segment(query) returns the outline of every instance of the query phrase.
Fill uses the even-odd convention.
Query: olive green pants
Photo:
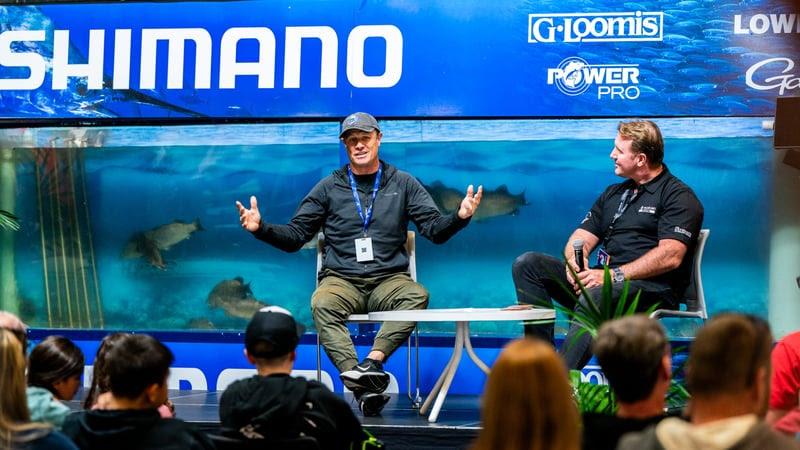
[[[406,272],[370,278],[346,278],[332,271],[325,271],[319,285],[312,295],[311,304],[313,319],[319,335],[320,341],[330,359],[341,373],[348,370],[358,363],[357,355],[346,324],[347,317],[352,314],[365,314],[372,311],[382,311],[424,309],[428,306],[429,292],[420,284],[412,280]],[[414,328],[415,322],[384,322],[376,336],[371,350],[382,351],[388,358],[398,347],[404,343]]]

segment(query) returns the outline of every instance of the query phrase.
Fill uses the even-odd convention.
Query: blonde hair
[[[34,440],[49,433],[51,429],[51,425],[40,423],[30,423],[30,414],[27,406],[26,393],[25,362],[21,344],[12,332],[0,328],[0,448],[10,448],[12,445]],[[22,436],[18,436],[20,432],[33,431]]]
[[[572,398],[572,392],[564,363],[551,346],[543,341],[530,339],[518,339],[508,344],[502,351],[489,375],[483,399],[482,418],[483,428],[476,441],[473,450],[507,449],[512,450],[578,450],[580,446],[579,414]]]
[[[632,140],[632,150],[638,153],[643,153],[647,158],[648,165],[652,168],[658,167],[663,163],[664,151],[664,144],[661,132],[657,125],[653,122],[649,120],[636,120],[628,122],[620,122],[617,129],[620,136]]]

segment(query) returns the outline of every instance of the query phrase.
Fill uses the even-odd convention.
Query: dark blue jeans
[[[575,310],[586,307],[586,300],[582,295],[577,303],[574,296],[566,292],[559,283],[571,290],[571,286],[566,276],[564,261],[542,253],[527,252],[517,258],[513,263],[512,274],[517,294],[517,303],[551,307],[553,300],[570,309]],[[587,332],[576,338],[581,327],[572,321],[560,352],[569,369],[582,369],[591,358],[592,336]],[[642,311],[659,302],[661,308],[673,308],[678,305],[672,290],[659,284],[643,280],[632,280],[630,284],[629,299],[641,290],[638,309]],[[525,336],[538,338],[554,343],[554,323],[538,325],[525,325]],[[600,306],[602,291],[602,286],[586,290],[591,300],[595,305]],[[616,301],[621,293],[623,283],[614,283],[611,295]]]

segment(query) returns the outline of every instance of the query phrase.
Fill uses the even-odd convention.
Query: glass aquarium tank
[[[321,179],[347,161],[338,141],[339,124],[334,122],[61,128],[21,128],[0,130],[0,209],[17,216],[20,229],[0,226],[0,308],[17,312],[34,327],[157,330],[240,330],[261,305],[282,305],[313,330],[309,302],[315,284],[316,242],[288,255],[254,238],[240,227],[235,203],[256,195],[265,221],[286,223],[309,190]],[[609,156],[618,121],[607,120],[384,121],[380,157],[417,177],[444,211],[455,208],[469,184],[485,186],[484,200],[471,224],[442,246],[417,238],[417,276],[430,292],[430,307],[503,307],[516,302],[510,271],[515,257],[529,250],[560,255],[566,240],[607,184],[618,182]],[[712,229],[703,261],[703,280],[710,311],[737,310],[766,315],[767,299],[772,140],[757,119],[657,119],[666,139],[665,161],[671,171],[693,188],[705,207],[704,228]],[[479,323],[472,331],[489,335],[520,334],[519,324]],[[453,325],[424,324],[422,331],[450,331]]]

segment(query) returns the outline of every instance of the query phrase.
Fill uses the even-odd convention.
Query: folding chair
[[[688,294],[683,302],[686,306],[686,310],[681,310],[659,309],[652,312],[650,317],[656,319],[665,317],[694,318],[705,321],[708,317],[702,280],[701,265],[706,242],[710,233],[710,229],[702,229],[698,237],[692,268],[692,278],[686,292],[690,293]]]
[[[415,359],[415,391],[413,395],[411,389],[411,352],[412,346],[410,337],[408,341],[407,364],[407,394],[414,407],[420,407],[422,398],[421,400],[419,385],[419,330],[415,326],[414,333]],[[406,250],[408,255],[409,261],[408,271],[412,280],[417,281],[415,243],[415,233],[412,231],[407,231]],[[317,257],[315,278],[317,287],[319,284],[319,274],[322,269],[325,238],[323,233],[319,232],[317,236]],[[353,314],[347,317],[347,322],[358,323],[369,323],[368,314]],[[318,330],[317,333],[317,379],[321,381],[321,345]]]

